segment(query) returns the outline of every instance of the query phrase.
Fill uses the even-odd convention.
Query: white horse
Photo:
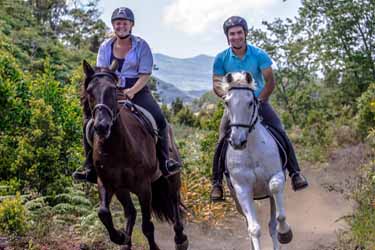
[[[237,207],[246,218],[249,236],[250,236],[253,250],[261,250],[260,241],[261,229],[257,220],[254,199],[268,196],[270,200],[271,214],[269,225],[269,231],[272,238],[274,250],[280,250],[279,242],[287,245],[292,239],[292,232],[290,227],[286,222],[286,217],[283,199],[283,195],[285,183],[285,176],[283,171],[282,164],[277,145],[271,134],[268,131],[261,123],[258,114],[259,103],[254,93],[255,85],[250,74],[246,72],[237,72],[233,73],[228,73],[225,77],[224,85],[227,92],[225,99],[226,108],[229,116],[231,130],[228,149],[226,155],[226,165],[229,172],[230,178],[235,196]]]

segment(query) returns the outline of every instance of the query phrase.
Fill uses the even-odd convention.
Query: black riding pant
[[[162,111],[157,103],[153,97],[150,90],[147,84],[144,88],[137,93],[135,95],[131,101],[136,104],[144,108],[152,114],[155,120],[159,130],[161,130],[165,128],[167,124],[166,120]],[[125,89],[130,88],[134,85],[138,78],[126,78],[126,85]]]

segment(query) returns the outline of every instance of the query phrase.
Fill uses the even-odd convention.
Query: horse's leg
[[[130,238],[126,233],[115,229],[114,227],[112,218],[110,210],[110,203],[113,196],[113,192],[106,189],[104,188],[99,179],[98,184],[98,185],[100,200],[100,207],[98,213],[98,215],[100,219],[105,226],[109,234],[111,241],[119,245],[121,245],[125,244],[129,242]]]
[[[276,213],[276,207],[275,200],[271,195],[270,200],[270,220],[268,225],[269,227],[269,232],[273,242],[273,249],[275,250],[279,250],[279,244],[277,236],[277,232],[276,228],[277,226]]]
[[[292,232],[290,227],[286,222],[286,216],[284,204],[284,193],[285,179],[284,174],[281,170],[280,172],[273,176],[269,182],[269,188],[275,200],[276,208],[276,218],[278,223],[277,228],[278,235],[278,239],[280,243],[285,244],[289,243],[292,239]]]
[[[238,176],[236,173],[235,178],[231,178],[236,194],[238,201],[245,216],[247,221],[248,231],[250,237],[252,242],[252,246],[253,250],[260,250],[260,239],[261,231],[260,226],[256,218],[256,210],[254,204],[252,186],[251,188],[250,183],[255,183],[255,176],[251,173],[238,172]]]
[[[147,239],[149,244],[150,250],[160,250],[155,241],[154,236],[154,226],[151,220],[151,185],[147,185],[147,187],[144,187],[142,192],[139,193],[138,196],[141,208],[142,218],[142,230]]]
[[[175,235],[174,239],[176,246],[176,250],[187,250],[188,248],[188,240],[187,236],[183,233],[184,227],[182,221],[182,219],[180,207],[180,196],[176,191],[176,193],[172,195],[173,204],[174,220],[174,229]]]
[[[126,233],[130,238],[129,242],[123,247],[122,246],[122,250],[131,250],[132,243],[131,242],[131,238],[133,230],[134,225],[136,220],[136,213],[137,213],[133,203],[129,192],[124,190],[120,190],[122,191],[116,192],[116,196],[122,205],[124,209],[124,213],[127,220],[125,227],[125,231]]]

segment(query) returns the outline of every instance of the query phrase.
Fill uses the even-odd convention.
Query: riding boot
[[[223,141],[226,134],[229,123],[229,120],[227,110],[225,109],[220,123],[219,134],[219,139],[217,144],[215,148],[215,152],[214,157],[212,168],[212,188],[210,196],[211,201],[217,202],[218,201],[223,201],[224,194],[223,193],[223,187],[222,185],[223,177],[225,169],[221,167],[220,166],[221,156],[225,142]]]
[[[286,167],[287,167],[291,181],[292,187],[294,191],[298,191],[308,187],[308,183],[306,178],[300,173],[300,169],[294,149],[290,141],[285,133],[282,133],[286,146],[287,156],[288,158]]]
[[[212,169],[212,188],[210,196],[211,201],[215,201],[214,202],[223,200],[223,189],[222,185],[223,177],[223,172],[220,166],[220,155],[222,151],[223,143],[218,142],[215,148],[215,152],[214,157]]]
[[[177,173],[181,171],[181,164],[176,161],[172,159],[169,159],[169,142],[168,129],[168,125],[164,128],[159,130],[159,138],[157,144],[157,152],[159,163],[160,169],[162,173],[165,177],[168,177]]]
[[[97,175],[95,169],[93,165],[93,153],[92,149],[87,140],[85,130],[88,121],[85,121],[83,130],[84,130],[83,142],[85,157],[86,157],[85,161],[83,165],[85,170],[82,172],[75,171],[72,175],[72,176],[75,180],[91,182],[96,184],[97,182]]]

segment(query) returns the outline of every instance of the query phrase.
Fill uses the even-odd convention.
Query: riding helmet
[[[111,18],[111,22],[115,21],[116,20],[122,19],[132,21],[134,24],[135,19],[132,10],[126,7],[119,7],[121,8],[116,8],[113,12]]]
[[[247,23],[245,19],[239,16],[231,16],[224,22],[223,27],[224,32],[227,37],[228,33],[228,30],[233,27],[237,26],[241,26],[244,30],[246,35],[248,32],[248,27]]]

